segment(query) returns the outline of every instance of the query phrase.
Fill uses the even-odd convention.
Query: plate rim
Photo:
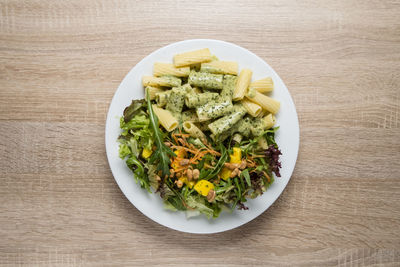
[[[181,232],[196,234],[211,234],[225,232],[242,226],[252,221],[261,215],[273,205],[281,195],[292,177],[297,162],[300,144],[300,128],[297,111],[292,97],[286,85],[275,70],[262,58],[251,51],[243,47],[233,43],[215,39],[188,39],[181,41],[170,43],[155,50],[137,62],[128,72],[121,81],[116,89],[108,107],[108,108],[105,126],[105,145],[107,160],[113,177],[121,191],[131,204],[144,215],[148,218],[157,223],[170,229]],[[152,56],[162,50],[185,43],[189,43],[192,42],[213,42],[234,47],[242,50],[261,60],[265,64],[274,72],[288,93],[288,95],[294,110],[294,114],[297,138],[297,145],[295,148],[295,152],[294,163],[291,170],[289,171],[287,180],[282,189],[276,196],[273,196],[273,200],[269,205],[265,205],[256,216],[241,222],[236,225],[219,230],[211,231],[191,231],[184,229],[175,228],[159,220],[155,219],[139,207],[133,203],[119,180],[117,178],[110,160],[111,154],[107,144],[108,136],[110,133],[107,131],[112,120],[111,108],[114,101],[121,86],[130,74],[139,64]],[[119,143],[115,142],[115,146]]]

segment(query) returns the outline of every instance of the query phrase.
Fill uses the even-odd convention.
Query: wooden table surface
[[[329,1],[205,1],[109,1],[95,0],[83,1],[1,0],[0,8],[0,265],[64,265],[68,266],[91,265],[168,265],[191,266],[290,265],[319,266],[400,265],[400,1]],[[268,62],[283,79],[294,99],[299,117],[301,136],[299,156],[294,173],[285,191],[273,206],[255,220],[237,229],[213,235],[193,235],[170,230],[146,218],[124,197],[113,178],[105,154],[104,133],[107,110],[113,95],[122,79],[133,66],[152,51],[173,42],[195,38],[212,38],[232,42],[249,49]]]

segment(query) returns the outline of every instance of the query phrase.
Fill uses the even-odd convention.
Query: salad
[[[274,137],[279,127],[274,127],[276,114],[280,106],[279,102],[265,95],[273,90],[273,80],[268,77],[252,82],[252,70],[242,69],[239,74],[237,62],[221,61],[209,52],[208,48],[175,55],[173,63],[154,63],[153,76],[143,76],[145,99],[135,99],[125,109],[120,119],[119,155],[132,171],[135,180],[150,193],[158,193],[162,199],[166,208],[175,211],[186,211],[188,217],[203,214],[210,218],[216,218],[224,210],[247,209],[246,200],[263,194],[274,181],[274,175],[279,178],[281,165],[279,158],[281,153]]]

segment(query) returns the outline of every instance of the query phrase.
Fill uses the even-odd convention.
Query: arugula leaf
[[[173,156],[174,155],[170,148],[165,145],[163,141],[163,135],[158,125],[158,118],[154,113],[150,99],[149,93],[146,91],[146,97],[148,112],[149,112],[150,124],[153,131],[155,141],[157,148],[153,153],[149,161],[152,165],[157,161],[157,170],[161,170],[162,174],[161,178],[163,179],[164,176],[170,174],[169,168],[170,160],[169,156]]]
[[[204,179],[208,180],[217,175],[220,171],[224,165],[228,158],[228,154],[226,149],[220,142],[220,150],[221,156],[219,160],[212,171],[205,176]]]
[[[248,169],[243,170],[241,173],[241,177],[242,175],[245,179],[248,186],[251,187],[251,182],[249,173]]]

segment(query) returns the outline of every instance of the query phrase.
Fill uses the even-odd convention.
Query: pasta
[[[247,98],[251,101],[259,105],[264,109],[272,113],[272,114],[276,114],[279,110],[280,106],[280,102],[269,97],[257,91],[256,90],[255,95],[253,98]]]
[[[156,76],[161,76],[170,75],[178,77],[186,77],[188,76],[190,72],[190,68],[188,67],[176,68],[173,64],[167,63],[155,62],[157,63],[154,63],[153,71],[153,75]]]
[[[182,67],[191,65],[199,63],[208,62],[212,60],[212,56],[208,48],[204,48],[206,49],[203,49],[177,54],[173,57],[174,65],[176,67]]]
[[[213,134],[216,135],[220,134],[228,130],[229,129],[243,117],[246,113],[245,109],[240,105],[235,105],[234,107],[234,111],[230,114],[223,117],[209,124],[208,127]]]
[[[232,100],[233,92],[234,92],[237,80],[237,76],[229,75],[224,75],[223,87],[221,93],[221,97],[225,99]]]
[[[266,123],[263,119],[259,118],[255,118],[252,122],[251,132],[253,136],[260,136],[266,129]]]
[[[148,86],[145,88],[145,92],[148,92],[150,97],[150,100],[154,100],[156,98],[156,94],[159,93],[163,92],[165,91],[158,87]]]
[[[184,102],[185,90],[182,90],[182,87],[177,87],[172,89],[167,101],[166,109],[172,112],[172,114],[173,114],[179,117],[184,105]]]
[[[274,86],[272,78],[268,77],[252,82],[249,87],[254,89],[261,93],[265,93],[273,91],[274,87]]]
[[[185,105],[189,108],[194,108],[205,104],[210,101],[215,100],[216,100],[219,95],[218,93],[204,92],[206,93],[197,94],[195,93],[187,94],[185,98]]]
[[[143,86],[159,86],[172,87],[176,87],[181,85],[181,79],[177,78],[178,77],[168,76],[157,77],[149,76],[143,76],[142,80]]]
[[[181,120],[184,122],[188,121],[189,122],[199,122],[199,120],[195,111],[191,110],[187,110],[187,111],[182,112]]]
[[[166,91],[160,92],[155,94],[155,99],[158,107],[163,107],[167,104],[169,96],[171,92],[171,90]]]
[[[269,114],[263,118],[264,121],[266,125],[266,129],[269,129],[273,127],[276,121],[276,119],[274,115],[270,114]]]
[[[240,72],[236,85],[236,87],[233,94],[233,100],[235,101],[243,99],[246,93],[248,87],[250,83],[252,75],[252,71],[249,69],[244,69]]]
[[[162,126],[169,132],[175,129],[178,125],[178,120],[172,115],[170,111],[160,108],[155,105],[152,105],[153,110],[159,121]]]
[[[262,107],[261,106],[250,101],[246,99],[243,99],[241,102],[244,107],[251,116],[256,117],[261,113],[262,109]]]
[[[236,62],[222,61],[212,61],[212,62],[201,64],[201,68],[200,70],[201,72],[205,72],[217,74],[226,74],[237,75],[238,73],[238,63]]]
[[[183,123],[183,127],[185,131],[186,132],[192,137],[201,139],[202,140],[206,140],[206,138],[203,132],[195,125],[191,122],[188,121]]]
[[[217,101],[212,101],[202,106],[200,106],[196,108],[196,112],[200,122],[205,121],[222,116],[232,111],[233,110],[233,106],[231,101],[224,100],[219,102]]]
[[[192,85],[204,88],[215,89],[223,89],[223,75],[213,74],[208,73],[191,71],[189,75],[188,81],[190,85]]]

